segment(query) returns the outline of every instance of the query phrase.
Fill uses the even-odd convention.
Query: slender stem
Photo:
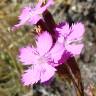
[[[79,90],[77,92],[77,96],[79,96],[78,93],[79,91],[80,96],[84,96],[83,92],[81,92],[83,91],[79,89],[78,84],[77,84],[74,76],[68,64],[66,64],[66,65],[68,69],[72,80],[75,86],[76,90]],[[81,85],[83,84],[79,84]],[[83,86],[81,86],[81,87],[82,87]]]

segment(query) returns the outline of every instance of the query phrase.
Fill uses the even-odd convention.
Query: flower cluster
[[[60,64],[64,64],[71,56],[79,55],[84,45],[83,44],[81,41],[85,30],[84,29],[84,25],[81,23],[80,22],[72,24],[72,26],[68,26],[70,25],[66,22],[61,22],[63,23],[58,24],[57,23],[55,27],[53,27],[53,32],[54,30],[55,34],[58,34],[55,41],[57,42],[54,42],[52,35],[47,29],[45,30],[42,29],[40,34],[36,36],[36,47],[35,47],[32,45],[20,48],[18,57],[19,61],[21,61],[23,65],[28,65],[32,66],[30,67],[26,70],[22,76],[22,81],[24,84],[25,85],[32,85],[35,83],[39,82],[43,82],[47,81],[52,78],[57,70],[56,67],[60,65]],[[49,6],[54,4],[53,0],[48,0],[46,4],[42,4],[44,3],[43,1],[45,0],[39,0],[39,1],[35,8],[32,9],[31,7],[25,7],[22,11],[19,17],[20,23],[16,25],[12,28],[19,28],[19,27],[24,25],[27,24],[31,25],[35,24],[36,25],[41,19],[44,23],[45,22],[43,17],[41,17],[41,14],[48,11],[46,11]],[[51,21],[47,22],[50,23],[50,22]],[[49,27],[48,25],[47,27]],[[47,26],[47,23],[46,24]]]

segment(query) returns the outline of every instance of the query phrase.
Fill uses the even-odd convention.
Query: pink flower
[[[48,0],[47,4],[43,6],[42,7],[43,0],[39,0],[39,1],[35,8],[32,9],[31,7],[27,7],[23,8],[21,14],[20,13],[19,20],[20,20],[18,24],[17,24],[12,28],[13,30],[20,27],[21,26],[27,24],[32,25],[37,23],[41,18],[40,14],[42,14],[48,7],[54,3],[53,0]]]
[[[63,54],[65,49],[64,48],[63,44],[61,44],[57,41],[55,45],[53,47],[53,43],[51,35],[47,32],[46,31],[44,32],[37,37],[37,39],[36,43],[37,47],[36,48],[32,46],[33,47],[29,46],[26,46],[28,47],[22,48],[20,49],[19,60],[25,65],[31,65],[31,67],[27,70],[25,72],[22,76],[22,82],[24,82],[24,85],[28,85],[32,84],[31,85],[38,82],[38,81],[43,82],[47,81],[48,80],[54,75],[56,70],[55,67],[56,66],[60,65],[58,63],[62,57]]]
[[[57,30],[59,34],[58,41],[64,44],[66,50],[72,54],[75,55],[81,54],[80,53],[84,45],[81,43],[81,40],[85,30],[84,27],[85,26],[81,23],[78,23],[72,24],[72,26],[70,28],[68,23],[63,23],[57,26],[59,27],[56,28],[56,32]]]

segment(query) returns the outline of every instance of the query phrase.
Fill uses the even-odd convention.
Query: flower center
[[[38,64],[43,64],[47,62],[44,57],[39,57],[38,60]]]

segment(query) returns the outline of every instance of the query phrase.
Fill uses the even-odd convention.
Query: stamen
[[[40,25],[37,25],[35,28],[36,33],[39,33],[37,34],[41,33],[42,29]]]

